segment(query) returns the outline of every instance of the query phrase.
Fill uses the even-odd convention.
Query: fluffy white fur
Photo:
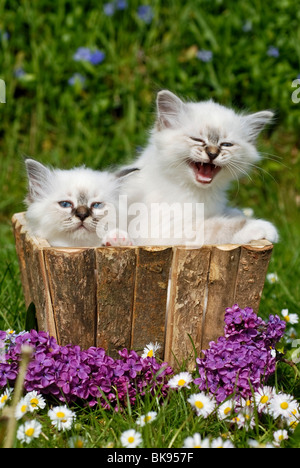
[[[248,219],[239,210],[228,208],[226,192],[231,181],[244,175],[261,159],[255,145],[257,136],[266,124],[271,121],[273,114],[269,111],[263,111],[248,115],[241,115],[212,101],[195,103],[191,102],[186,103],[169,91],[160,91],[157,97],[157,117],[155,126],[152,130],[148,145],[142,154],[133,164],[140,169],[124,182],[123,191],[128,197],[128,204],[139,202],[145,203],[150,210],[151,203],[203,203],[205,220],[204,227],[204,244],[225,243],[245,243],[263,238],[275,242],[279,239],[275,228],[269,221]],[[139,244],[176,243],[173,239],[157,240],[150,236],[134,240]],[[149,221],[145,217],[141,220],[141,225]],[[174,215],[174,225],[176,225],[176,215]],[[161,230],[165,229],[161,220]]]
[[[28,194],[25,201],[27,205],[26,219],[31,234],[48,240],[49,244],[53,246],[70,247],[111,245],[126,245],[130,244],[127,234],[115,231],[116,223],[116,206],[119,182],[116,176],[108,172],[100,172],[84,167],[75,168],[70,170],[51,169],[32,159],[27,159],[25,163],[28,177]]]

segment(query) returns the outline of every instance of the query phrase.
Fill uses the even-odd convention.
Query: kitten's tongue
[[[213,164],[207,163],[202,164],[200,163],[193,163],[193,167],[195,174],[196,180],[199,182],[209,184],[213,180],[214,176],[218,173],[221,168]]]

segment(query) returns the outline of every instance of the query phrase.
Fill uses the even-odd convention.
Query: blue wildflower
[[[76,61],[89,61],[91,53],[90,49],[86,47],[79,47],[73,56],[73,59]]]
[[[127,0],[117,0],[116,3],[116,8],[119,10],[125,10],[127,8],[128,4],[127,5]]]
[[[105,58],[105,54],[103,51],[97,50],[93,52],[92,52],[89,59],[89,62],[94,65],[99,65],[97,64],[102,63]]]
[[[107,16],[113,16],[113,15],[115,11],[115,6],[113,2],[109,2],[111,3],[105,3],[103,7],[104,14]]]
[[[148,24],[151,23],[152,20],[154,16],[154,13],[152,7],[148,5],[143,5],[139,6],[137,11],[138,17],[146,23]]]
[[[76,73],[72,75],[73,76],[69,78],[68,83],[71,86],[76,86],[74,85],[79,84],[83,86],[85,84],[86,78],[82,75],[80,73]]]
[[[210,62],[212,60],[213,56],[213,55],[212,51],[202,49],[204,50],[199,50],[196,55],[198,59],[202,61],[203,62]]]
[[[270,46],[267,51],[267,55],[271,57],[278,58],[280,54],[279,49],[273,46]]]

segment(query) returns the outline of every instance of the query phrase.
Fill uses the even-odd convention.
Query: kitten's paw
[[[107,235],[105,236],[104,237],[102,241],[102,245],[107,246],[129,246],[133,245],[132,241],[129,236],[129,234],[125,231],[118,229],[114,229],[110,231],[109,231]]]
[[[278,242],[279,236],[277,231],[273,224],[269,222],[264,220],[255,219],[253,220],[248,220],[242,229],[236,233],[233,237],[232,242],[238,244],[245,244],[250,242],[254,240],[266,239],[271,242],[274,243]]]

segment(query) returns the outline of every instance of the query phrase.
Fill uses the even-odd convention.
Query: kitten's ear
[[[51,178],[51,170],[46,167],[40,163],[34,160],[30,159],[26,159],[25,163],[28,179],[28,201],[33,201],[40,198],[44,197]]]
[[[166,128],[175,128],[179,127],[180,123],[180,117],[185,109],[185,105],[183,101],[174,94],[167,90],[163,90],[158,93],[156,102],[157,106],[157,127],[159,131]]]
[[[256,139],[259,134],[263,129],[266,124],[270,123],[274,116],[274,112],[266,110],[265,111],[261,111],[244,117],[245,127],[247,132],[249,136],[249,140],[254,143]]]

